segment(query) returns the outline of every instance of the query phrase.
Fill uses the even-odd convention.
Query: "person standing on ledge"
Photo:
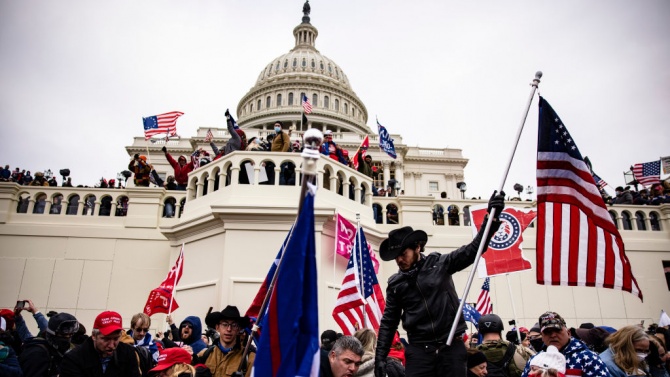
[[[389,278],[386,294],[386,306],[380,325],[375,360],[375,377],[382,377],[386,375],[385,364],[400,319],[407,333],[409,344],[406,349],[406,376],[442,376],[465,377],[467,373],[467,355],[465,346],[461,336],[467,329],[464,319],[460,317],[455,337],[451,345],[446,344],[447,339],[459,306],[459,299],[451,276],[473,264],[481,241],[487,245],[502,223],[495,217],[488,235],[483,235],[488,219],[488,215],[479,232],[472,242],[450,253],[442,254],[434,252],[425,256],[424,249],[428,237],[425,231],[415,230],[408,226],[393,230],[380,246],[380,255],[383,261],[395,260],[399,268],[398,272]],[[488,202],[488,214],[495,207],[497,216],[504,208],[504,191],[497,195],[495,191]]]

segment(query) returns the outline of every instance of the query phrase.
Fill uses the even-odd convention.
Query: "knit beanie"
[[[544,369],[553,369],[557,370],[560,374],[565,374],[566,368],[566,360],[565,355],[561,354],[555,346],[548,346],[547,350],[542,352],[538,354],[530,360],[530,366],[535,366]]]
[[[487,362],[487,359],[485,355],[480,351],[476,351],[478,352],[469,353],[467,359],[467,365],[468,369],[472,368],[485,362]]]

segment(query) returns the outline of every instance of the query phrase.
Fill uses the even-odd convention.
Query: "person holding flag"
[[[444,376],[465,377],[467,372],[466,364],[467,360],[466,349],[462,338],[457,337],[451,345],[445,344],[459,307],[459,300],[451,275],[473,264],[481,242],[485,242],[484,249],[501,224],[499,218],[494,218],[488,235],[484,235],[485,225],[471,243],[450,253],[442,254],[436,252],[426,255],[423,252],[428,237],[425,231],[415,230],[408,226],[391,231],[388,238],[380,244],[380,254],[383,261],[395,260],[399,268],[398,272],[390,277],[387,285],[385,309],[380,323],[375,360],[375,377],[383,377],[385,373],[385,365],[395,332],[401,319],[408,336],[409,344],[406,350],[407,359],[406,374],[410,376]],[[504,208],[504,192],[494,192],[488,203],[488,214],[494,209],[496,214],[501,213]],[[462,335],[467,329],[464,318],[460,316],[456,335]]]

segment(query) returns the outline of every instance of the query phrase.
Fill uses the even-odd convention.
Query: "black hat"
[[[488,314],[480,317],[478,324],[478,329],[480,334],[493,333],[501,333],[504,329],[503,323],[501,319],[498,315],[494,314]]]
[[[48,326],[46,332],[51,335],[62,336],[74,335],[78,331],[79,327],[79,323],[76,318],[72,315],[64,312],[61,312],[51,317],[48,322]]]
[[[408,247],[413,247],[418,243],[424,246],[427,241],[427,236],[426,232],[419,230],[414,231],[412,227],[406,226],[389,232],[389,237],[380,244],[380,255],[382,260],[387,261],[393,260],[401,254]]]
[[[237,307],[229,305],[226,308],[219,312],[213,312],[207,315],[205,321],[206,325],[211,328],[215,328],[220,321],[224,319],[234,320],[239,324],[241,328],[245,328],[249,327],[250,323],[249,317],[242,317]]]
[[[472,368],[481,364],[488,361],[484,353],[480,351],[475,351],[477,352],[472,352],[467,354],[467,366],[468,368]]]
[[[332,341],[330,342],[335,342],[337,339],[337,333],[333,330],[326,330],[321,334],[321,338],[322,342],[325,340]]]

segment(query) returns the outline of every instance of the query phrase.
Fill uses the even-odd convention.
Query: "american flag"
[[[155,135],[166,133],[169,137],[176,135],[176,123],[178,118],[185,113],[181,112],[175,111],[158,115],[146,117],[143,118],[143,122],[145,135],[145,139],[148,139]]]
[[[377,333],[385,307],[385,301],[375,273],[367,246],[367,242],[363,230],[359,227],[340,291],[332,315],[341,328],[344,335],[351,335],[360,328],[373,328]],[[361,277],[361,262],[362,258],[362,280]],[[365,307],[365,315],[362,311]]]
[[[206,136],[204,140],[206,142],[210,142],[213,140],[213,136],[214,137],[212,132],[211,129],[208,129]]]
[[[599,190],[603,190],[608,184],[601,178],[597,175],[598,174],[593,173],[593,177],[597,187],[598,187]]]
[[[625,254],[623,241],[605,206],[604,201],[595,185],[590,171],[570,134],[556,113],[544,98],[540,97],[537,168],[537,180],[538,218],[536,251],[537,259],[537,283],[547,285],[592,286],[628,291],[642,299],[642,293],[633,275],[629,260]]]
[[[638,182],[644,186],[648,186],[656,183],[660,183],[660,174],[661,160],[651,162],[635,164],[633,167],[633,173],[635,178]]]
[[[492,313],[492,304],[490,298],[490,278],[487,277],[484,282],[482,286],[481,291],[476,304],[476,311],[482,315],[486,315]]]
[[[191,161],[193,165],[193,168],[194,170],[200,167],[200,152],[199,150],[195,150],[191,155]]]
[[[312,111],[312,106],[309,101],[306,95],[304,93],[302,96],[302,106],[305,114],[310,114]]]

